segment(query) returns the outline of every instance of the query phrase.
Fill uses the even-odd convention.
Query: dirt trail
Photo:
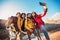
[[[58,31],[53,33],[49,32],[50,40],[60,40],[60,31]],[[43,40],[47,40],[44,38],[43,36]]]
[[[60,40],[60,31],[55,31],[57,32],[49,32],[50,40]],[[46,40],[44,36],[42,39],[42,40]],[[34,39],[31,40],[38,40],[34,38]]]

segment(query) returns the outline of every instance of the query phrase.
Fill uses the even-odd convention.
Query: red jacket
[[[44,17],[46,14],[47,10],[48,9],[44,10],[44,14],[43,15],[41,14],[35,16],[33,20],[34,23],[37,23],[37,26],[40,27],[42,25],[44,25],[44,23],[42,19],[42,17]],[[43,16],[41,16],[41,15],[42,15]]]

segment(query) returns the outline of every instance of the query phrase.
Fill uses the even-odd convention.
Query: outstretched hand
[[[46,3],[44,2],[39,2],[40,5],[45,6],[46,6]]]

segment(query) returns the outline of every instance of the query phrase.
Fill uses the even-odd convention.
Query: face
[[[22,18],[25,18],[25,14],[22,14]]]
[[[8,24],[11,24],[13,19],[9,18],[8,20]]]
[[[16,17],[20,17],[20,14],[17,14]]]
[[[33,11],[32,14],[33,18],[35,15],[35,13]]]
[[[27,17],[31,17],[31,14],[28,14]]]

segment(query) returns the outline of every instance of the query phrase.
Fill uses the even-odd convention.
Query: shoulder
[[[41,17],[41,14],[37,14],[36,17]]]

